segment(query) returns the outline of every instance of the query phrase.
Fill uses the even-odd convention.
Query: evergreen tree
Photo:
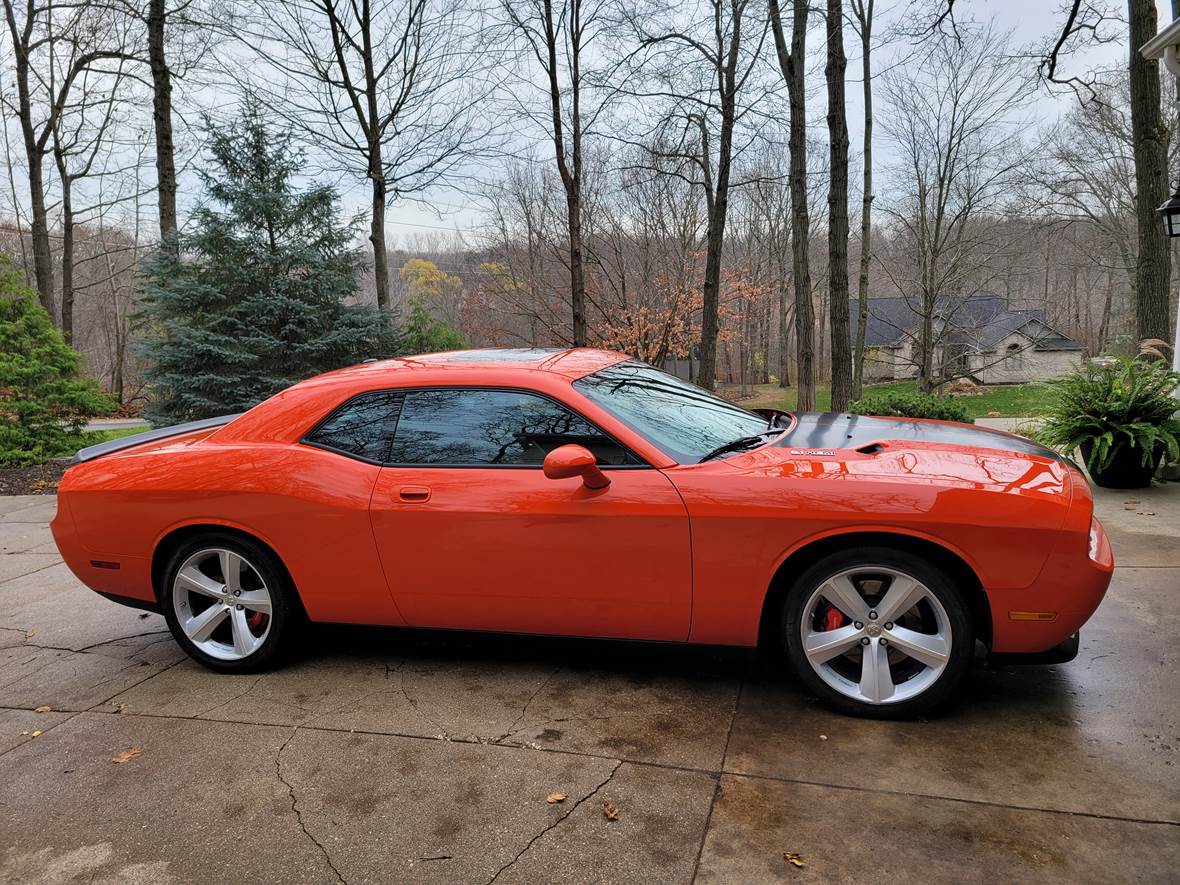
[[[80,355],[69,347],[32,290],[12,268],[7,259],[0,257],[0,466],[38,464],[54,457],[66,456],[95,440],[82,430],[87,418],[109,412],[114,405],[98,388],[94,382],[79,376]]]
[[[152,394],[146,414],[154,423],[169,423],[243,411],[298,380],[317,373],[392,352],[394,338],[389,316],[372,307],[345,304],[357,289],[362,258],[353,247],[355,225],[341,221],[336,191],[325,185],[299,191],[294,180],[303,162],[290,133],[267,127],[255,105],[247,103],[240,119],[224,128],[208,127],[213,168],[201,176],[211,204],[194,212],[191,232],[179,236],[179,250],[159,249],[145,264],[145,344]]]

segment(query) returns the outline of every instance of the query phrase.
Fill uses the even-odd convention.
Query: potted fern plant
[[[1061,380],[1056,398],[1038,434],[1039,440],[1071,456],[1079,451],[1095,483],[1103,487],[1125,489],[1147,487],[1165,453],[1173,458],[1180,457],[1180,419],[1176,418],[1179,404],[1173,395],[1180,384],[1180,373],[1172,371],[1164,361],[1120,358],[1103,358],[1090,361]]]

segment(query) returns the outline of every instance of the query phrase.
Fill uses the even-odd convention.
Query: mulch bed
[[[27,467],[0,468],[0,496],[17,495],[55,494],[62,475],[68,463],[64,461],[52,461],[47,464]]]

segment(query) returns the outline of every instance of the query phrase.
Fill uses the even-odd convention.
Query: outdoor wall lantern
[[[1166,237],[1180,237],[1180,187],[1171,198],[1156,210],[1163,220]]]

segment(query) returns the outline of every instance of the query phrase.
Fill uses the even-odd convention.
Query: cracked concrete
[[[275,755],[274,763],[276,775],[287,789],[291,802],[291,810],[295,815],[299,826],[304,834],[321,852],[325,862],[340,883],[345,881],[333,863],[331,857],[326,849],[307,828],[298,804],[294,786],[283,777],[282,770],[282,756],[283,752],[298,733],[298,726],[292,730],[291,735],[279,748]]]
[[[247,676],[211,674],[183,658],[158,617],[111,604],[80,587],[45,543],[53,498],[0,499],[0,837],[0,881],[367,882],[848,881],[888,878],[929,882],[1040,881],[1165,881],[1180,865],[1180,658],[1171,639],[1180,626],[1180,486],[1130,493],[1097,492],[1119,565],[1109,597],[1085,632],[1078,660],[1053,668],[977,667],[954,709],[915,724],[866,722],[831,715],[774,668],[741,651],[346,628],[315,629],[302,656],[280,671]],[[124,765],[109,760],[132,746],[142,751]],[[807,867],[790,867],[785,852],[801,854]],[[618,821],[603,816],[603,800],[619,809]]]

